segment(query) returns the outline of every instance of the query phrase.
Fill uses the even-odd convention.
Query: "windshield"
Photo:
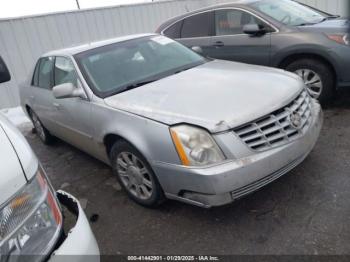
[[[90,50],[76,55],[75,58],[86,80],[95,93],[101,97],[107,97],[142,85],[196,66],[204,63],[205,59],[191,50],[176,42],[168,38],[161,36],[150,36],[108,45]]]
[[[265,0],[263,1],[259,1],[252,4],[253,7],[261,12],[286,25],[294,26],[312,24],[318,23],[324,20],[327,17],[320,13],[308,7],[295,2],[290,0]]]

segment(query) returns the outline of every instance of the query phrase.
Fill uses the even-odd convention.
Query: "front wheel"
[[[154,173],[145,158],[132,145],[125,141],[121,140],[114,144],[111,150],[110,157],[114,174],[117,176],[119,182],[130,198],[141,205],[149,207],[155,207],[164,201],[164,195],[160,185]]]
[[[300,59],[289,64],[286,68],[287,71],[294,72],[302,78],[304,82],[307,87],[308,91],[313,98],[318,99],[320,103],[324,105],[328,103],[334,98],[335,90],[335,78],[333,73],[329,66],[322,62],[314,59]]]

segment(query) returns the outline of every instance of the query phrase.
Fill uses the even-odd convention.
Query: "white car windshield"
[[[303,25],[314,24],[318,23],[322,21],[327,17],[323,14],[306,6],[300,4],[296,2],[289,0],[265,0],[263,1],[253,2],[252,6],[256,9],[261,12],[286,25],[295,26]]]
[[[95,93],[101,97],[106,97],[134,88],[138,87],[184,70],[189,69],[204,63],[206,59],[184,46],[170,39],[163,36],[149,36],[123,42],[111,44],[86,51],[76,55],[75,58],[86,80]]]

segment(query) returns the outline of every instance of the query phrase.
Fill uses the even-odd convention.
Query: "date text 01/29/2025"
[[[128,256],[127,259],[129,261],[170,261],[168,262],[177,261],[220,261],[220,259],[218,257],[214,256],[208,256],[205,255],[201,256]]]

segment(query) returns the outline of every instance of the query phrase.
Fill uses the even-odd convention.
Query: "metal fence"
[[[31,68],[39,56],[47,51],[93,41],[110,38],[122,35],[145,32],[153,32],[160,23],[169,18],[182,13],[217,3],[230,2],[230,0],[169,0],[150,3],[75,11],[42,15],[4,20],[0,20],[0,54],[8,64],[10,70],[12,74],[12,78],[11,82],[4,84],[0,87],[0,108],[13,107],[19,105],[18,92],[18,84],[27,77]],[[302,1],[333,13],[337,13],[341,14],[345,10],[344,5],[350,0],[304,0]]]

